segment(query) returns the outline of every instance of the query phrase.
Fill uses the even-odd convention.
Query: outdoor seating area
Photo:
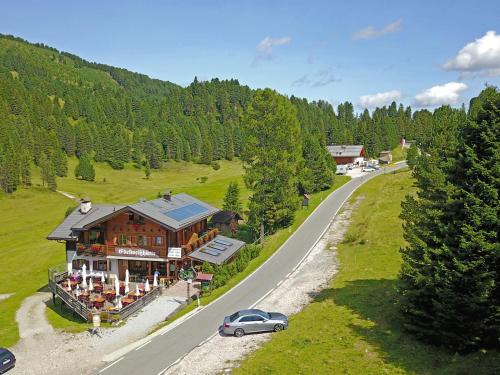
[[[68,271],[65,277],[60,279],[57,285],[58,295],[68,304],[67,297],[79,304],[83,311],[88,311],[93,314],[101,312],[108,312],[109,320],[113,321],[121,318],[120,316],[127,306],[134,304],[136,302],[141,301],[141,306],[149,302],[143,301],[144,297],[159,289],[157,276],[155,275],[151,285],[148,278],[145,283],[141,282],[134,282],[130,281],[130,276],[127,268],[124,282],[120,281],[117,276],[108,278],[104,272],[87,272],[85,264],[81,270],[73,270],[68,264]],[[69,306],[74,306],[70,302]],[[116,319],[112,318],[114,314]]]

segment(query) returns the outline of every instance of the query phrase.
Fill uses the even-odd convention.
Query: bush
[[[234,276],[238,273],[243,271],[247,267],[249,262],[260,254],[261,249],[261,245],[246,245],[235,257],[235,258],[232,262],[218,266],[213,266],[205,261],[202,267],[203,272],[212,273],[214,274],[212,285],[213,288],[218,288],[224,285]]]
[[[203,176],[199,178],[200,182],[201,183],[205,183],[208,179],[208,177],[207,176]]]
[[[218,170],[220,169],[220,164],[218,162],[214,161],[213,163],[212,161],[212,168],[217,171]]]

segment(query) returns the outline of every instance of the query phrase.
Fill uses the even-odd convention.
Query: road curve
[[[277,251],[262,265],[239,284],[222,296],[163,335],[158,335],[145,345],[129,352],[115,361],[99,370],[97,374],[110,375],[157,375],[161,374],[179,359],[216,332],[224,317],[238,310],[248,308],[260,300],[291,272],[296,268],[322,236],[343,204],[358,187],[375,176],[405,167],[407,163],[400,163],[393,167],[387,167],[359,178],[352,179],[329,195]]]

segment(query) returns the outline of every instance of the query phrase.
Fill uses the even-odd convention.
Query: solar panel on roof
[[[231,242],[223,240],[224,239],[216,239],[213,241],[219,244],[227,246],[231,246],[232,244]]]
[[[199,215],[208,211],[208,209],[201,205],[197,203],[191,203],[191,204],[172,210],[164,211],[163,214],[179,222],[184,221],[192,217]]]
[[[216,244],[211,243],[211,244],[208,245],[208,247],[221,251],[225,251],[227,248],[227,247]]]
[[[203,249],[200,249],[200,253],[201,252],[214,256],[218,256],[220,253],[216,251],[205,248],[201,248]]]

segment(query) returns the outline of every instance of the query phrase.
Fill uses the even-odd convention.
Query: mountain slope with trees
[[[132,162],[141,167],[149,163],[149,168],[156,169],[169,160],[183,160],[208,164],[221,159],[230,160],[243,154],[245,142],[244,122],[255,91],[233,79],[229,80],[193,81],[187,88],[111,66],[86,61],[77,56],[40,44],[34,44],[12,36],[0,35],[0,187],[7,192],[12,192],[21,184],[30,185],[30,163],[40,166],[43,153],[48,160],[46,168],[54,170],[56,176],[68,175],[66,157],[75,155],[79,157],[86,155],[97,162],[106,162],[116,169],[122,169],[126,163]],[[411,108],[395,104],[356,115],[352,103],[341,103],[335,111],[332,105],[324,101],[311,102],[293,96],[287,99],[295,109],[301,132],[297,146],[315,160],[306,168],[324,165],[324,145],[353,143],[365,144],[369,156],[377,156],[382,149],[393,149],[402,137],[411,138],[423,137],[432,133],[434,114],[427,111],[412,112]],[[313,191],[324,188],[331,178],[319,180],[315,171],[302,172],[302,179],[315,179],[301,183],[302,188]],[[313,151],[303,148],[303,142],[313,146]],[[449,108],[444,111],[457,112]]]

